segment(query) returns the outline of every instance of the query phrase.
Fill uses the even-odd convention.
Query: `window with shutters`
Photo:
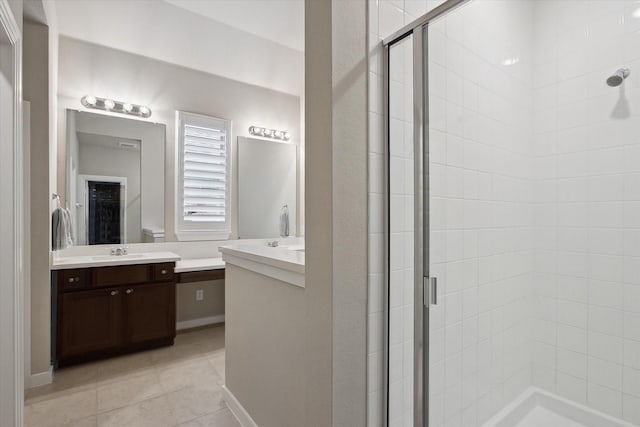
[[[229,206],[230,194],[229,178],[230,174],[230,121],[186,112],[177,112],[177,127],[179,147],[179,161],[180,169],[178,193],[177,232],[179,240],[227,240],[231,231]]]

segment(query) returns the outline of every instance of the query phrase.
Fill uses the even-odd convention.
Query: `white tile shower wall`
[[[530,177],[531,102],[530,67],[531,2],[476,0],[429,29],[430,67],[432,234],[433,274],[440,278],[440,303],[432,311],[431,425],[478,425],[530,384],[530,299],[532,259],[530,234],[532,191]],[[370,217],[369,426],[382,426],[382,392],[383,270],[383,186],[382,58],[379,41],[442,1],[372,0],[370,6]],[[392,356],[390,372],[397,383],[403,378],[404,389],[392,388],[390,394],[390,425],[410,425],[411,398],[405,375],[412,371],[412,358]],[[410,253],[392,249],[399,240],[391,235],[392,254],[403,254],[404,263],[393,267],[391,302],[395,309],[401,300],[405,314],[412,301],[394,297],[394,283],[410,283],[403,279],[411,272]],[[404,185],[391,192],[406,199],[404,204],[394,203],[394,212],[405,219],[401,232],[408,233],[412,207],[408,200],[411,180],[404,178]],[[411,317],[394,323],[392,310],[391,326],[398,325],[408,331],[391,332],[394,343],[412,329]],[[404,132],[403,138],[410,140],[410,120],[404,120],[404,129],[395,122],[394,135]],[[405,340],[402,355],[409,356],[409,340]],[[395,160],[410,160],[409,151]],[[515,63],[510,68],[502,63],[508,59]]]
[[[431,405],[434,425],[476,425],[530,382],[525,366],[529,357],[533,360],[533,384],[640,425],[640,230],[640,140],[634,131],[640,128],[640,10],[633,0],[535,1],[532,12],[533,32],[527,25],[525,2],[475,1],[430,30],[430,84],[433,215],[432,250],[435,274],[445,283],[440,304],[432,313]],[[427,2],[388,1],[371,2],[370,195],[371,213],[370,268],[370,426],[381,425],[382,297],[382,153],[381,56],[376,46],[380,39],[413,18],[426,10]],[[608,88],[604,83],[607,76],[624,64],[633,72],[621,88]],[[531,262],[535,267],[534,297],[527,300]],[[527,102],[533,110],[533,137],[528,139]],[[529,331],[525,314],[533,309],[535,321]],[[533,199],[527,188],[527,178],[534,179]],[[527,93],[527,81],[533,83],[533,100]],[[526,204],[533,200],[531,216],[527,217]],[[527,350],[529,337],[535,340],[532,351]],[[533,154],[531,170],[526,160],[529,153]],[[533,245],[527,229],[533,225]],[[533,60],[527,46],[533,46]]]
[[[534,221],[535,231],[535,343],[533,379],[535,385],[640,425],[640,325],[640,132],[640,4],[634,0],[578,1],[537,1],[534,16],[534,140],[533,144],[535,189]],[[624,64],[631,69],[631,75],[622,86],[613,89],[605,84],[607,77]]]
[[[439,279],[439,304],[431,308],[430,325],[430,426],[479,426],[529,386],[531,379],[531,341],[530,337],[533,266],[532,260],[531,215],[532,192],[530,143],[531,139],[531,31],[533,2],[529,1],[497,1],[475,0],[429,26],[429,98],[431,261],[432,274]]]

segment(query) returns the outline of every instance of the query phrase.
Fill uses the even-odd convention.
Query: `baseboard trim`
[[[177,330],[184,330],[203,326],[221,323],[225,323],[225,316],[223,313],[222,315],[218,315],[189,320],[177,322],[176,327]]]
[[[31,374],[28,378],[27,388],[31,388],[38,387],[44,385],[51,384],[53,381],[53,368],[54,367],[50,366],[48,371],[43,372],[35,374]]]
[[[258,427],[257,423],[253,420],[249,414],[227,387],[224,384],[222,388],[223,392],[223,398],[227,405],[238,421],[242,427]]]

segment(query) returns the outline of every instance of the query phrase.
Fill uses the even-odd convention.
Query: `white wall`
[[[365,424],[366,376],[364,362],[366,355],[366,265],[367,260],[366,213],[366,0],[333,0],[329,1],[306,1],[305,6],[305,38],[306,124],[305,182],[307,186],[305,214],[306,218],[306,281],[304,305],[305,319],[305,425],[361,426]]]
[[[174,225],[177,177],[176,176],[177,148],[175,136],[175,111],[179,110],[203,114],[232,120],[232,153],[236,153],[236,136],[247,136],[250,124],[278,129],[289,130],[292,142],[301,142],[298,97],[258,87],[136,55],[72,39],[61,37],[59,46],[60,58],[59,66],[58,169],[58,188],[64,188],[64,109],[69,108],[83,110],[80,100],[82,96],[89,94],[148,105],[154,113],[150,121],[166,125],[166,146],[165,169],[166,178],[165,201],[165,215],[166,235],[168,240],[175,240]],[[232,237],[237,236],[237,216],[233,213],[237,207],[236,176],[232,178],[231,204],[232,208]],[[232,169],[237,170],[236,156],[232,154]]]
[[[30,194],[30,214],[31,238],[29,255],[31,259],[31,371],[32,375],[43,374],[48,375],[50,364],[50,309],[51,305],[50,292],[49,255],[51,238],[49,209],[52,204],[49,183],[49,121],[50,115],[48,108],[49,82],[47,73],[49,61],[48,51],[49,47],[49,29],[43,25],[24,22],[24,99],[31,101],[30,179],[31,183]]]
[[[640,142],[638,135],[640,120],[640,20],[634,15],[639,5],[633,1],[577,1],[570,5],[560,2],[540,1],[536,3],[534,49],[534,140],[536,195],[534,210],[536,259],[535,302],[536,326],[533,380],[535,384],[573,400],[640,425]],[[612,88],[605,84],[606,78],[623,65],[630,67],[632,73],[623,86]]]
[[[310,420],[305,421],[305,388],[309,386],[310,379],[305,377],[306,359],[304,355],[306,329],[305,324],[305,289],[254,272],[229,263],[226,268],[226,282],[233,284],[225,290],[225,321],[225,387],[235,396],[258,426],[272,426],[293,427],[317,424]]]
[[[14,137],[21,134],[22,128],[15,129],[20,126],[22,111],[20,95],[21,91],[21,76],[15,74],[21,72],[22,56],[20,48],[22,33],[22,4],[18,2],[5,2],[1,6],[3,18],[3,29],[0,33],[0,112],[0,196],[4,202],[0,210],[0,232],[5,237],[0,245],[0,267],[5,275],[4,283],[0,290],[0,339],[2,343],[0,350],[0,425],[21,425],[23,415],[23,405],[21,392],[23,388],[23,369],[22,350],[23,346],[22,325],[22,288],[24,245],[22,233],[23,229],[22,193],[18,190],[22,187],[21,140]],[[18,44],[12,45],[14,39]]]

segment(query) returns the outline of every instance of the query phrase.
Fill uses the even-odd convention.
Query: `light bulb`
[[[264,133],[266,137],[272,137],[274,131],[270,129],[266,129]]]
[[[97,101],[96,97],[91,95],[89,95],[84,97],[84,99],[87,104],[91,106],[95,106]]]
[[[285,130],[283,137],[286,141],[287,140],[291,137],[290,136],[289,132],[286,132]]]
[[[282,131],[280,131],[276,130],[275,132],[274,130],[274,137],[278,139],[282,139],[283,135]]]
[[[115,105],[115,102],[111,100],[107,99],[104,100],[104,105],[106,109],[113,109]]]
[[[124,103],[123,105],[123,109],[124,111],[129,113],[130,112],[133,110],[133,105],[129,103]]]
[[[139,109],[141,115],[145,116],[150,114],[150,110],[149,108],[145,106],[141,106]]]
[[[517,64],[520,60],[521,59],[517,56],[514,56],[507,58],[502,61],[502,65],[507,66],[509,66]]]

